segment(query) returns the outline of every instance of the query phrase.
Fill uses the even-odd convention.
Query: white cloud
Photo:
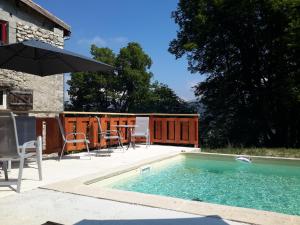
[[[85,38],[78,40],[78,42],[77,43],[81,45],[89,45],[94,44],[100,47],[102,47],[107,46],[107,42],[102,38],[98,36],[96,36],[90,39]]]
[[[120,37],[111,38],[110,41],[117,44],[124,44],[128,43],[128,38],[120,36]]]
[[[103,38],[98,35],[91,38],[83,38],[77,41],[78,44],[81,45],[89,45],[94,44],[98,46],[99,47],[119,47],[125,45],[129,41],[127,37],[120,36],[109,38]]]

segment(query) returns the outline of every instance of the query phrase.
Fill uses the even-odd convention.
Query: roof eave
[[[44,16],[62,28],[63,28],[64,32],[64,36],[70,36],[71,32],[71,27],[63,21],[42,7],[31,0],[18,0],[20,1],[40,14]]]

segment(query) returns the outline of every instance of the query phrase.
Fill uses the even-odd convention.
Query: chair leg
[[[23,172],[24,163],[24,159],[22,156],[20,159],[19,173],[18,175],[17,188],[17,192],[20,193],[21,187],[22,176]]]
[[[42,180],[42,139],[40,135],[37,140],[37,145],[36,152],[37,150],[36,156],[37,164],[38,164],[39,180]]]
[[[111,148],[111,139],[106,139],[107,150],[109,151]]]
[[[134,135],[133,138],[131,140],[131,144],[133,148],[134,150],[136,146],[136,138]]]
[[[122,141],[123,138],[122,131],[120,131],[119,136],[119,142],[121,147],[122,147],[124,153],[124,147]],[[125,137],[125,136],[124,135],[124,137]]]
[[[148,134],[146,139],[147,141],[147,147],[150,147],[150,136]]]
[[[5,179],[7,182],[8,180],[8,162],[4,161],[3,163],[2,161],[2,166],[4,171]]]
[[[89,149],[88,142],[86,140],[85,142],[88,154],[91,160],[91,155]]]
[[[60,161],[63,155],[65,146],[66,144],[66,142],[64,142],[62,150],[60,155],[59,160]]]
[[[121,140],[119,137],[118,141],[120,148],[121,146],[124,153],[124,148]]]
[[[10,171],[11,171],[11,165],[12,161],[10,159],[7,163],[7,170]]]

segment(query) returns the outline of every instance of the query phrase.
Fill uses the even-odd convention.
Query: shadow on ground
[[[86,219],[78,222],[73,225],[228,225],[228,223],[223,220],[223,219],[216,215],[212,215],[210,216],[203,217],[185,218],[181,218],[159,219],[146,219],[126,220],[127,219],[121,220],[90,220]]]

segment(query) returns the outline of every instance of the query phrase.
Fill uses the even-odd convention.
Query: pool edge
[[[172,158],[181,155],[199,154],[206,155],[206,154],[213,155],[225,155],[233,157],[236,155],[230,154],[221,154],[197,152],[193,153],[187,153],[183,152],[181,153],[171,154],[142,161],[133,165],[124,167],[119,167],[113,170],[108,171],[105,173],[101,172],[86,176],[45,186],[40,188],[75,194],[125,203],[136,204],[151,207],[159,208],[187,213],[204,216],[219,216],[224,219],[246,223],[257,224],[300,224],[300,216],[296,216],[273,212],[253,209],[230,206],[202,202],[198,202],[176,198],[133,192],[98,187],[94,187],[87,185],[114,176],[136,169],[144,165],[153,163]],[[258,157],[259,158],[267,159],[265,157]],[[282,158],[286,160],[290,158]],[[269,158],[274,159],[274,156]]]

